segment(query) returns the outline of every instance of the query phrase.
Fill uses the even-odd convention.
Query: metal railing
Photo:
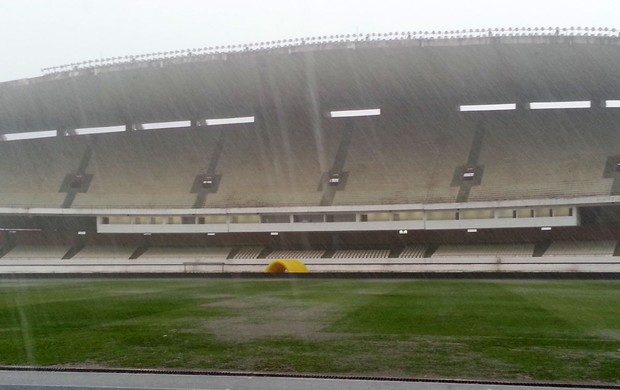
[[[358,34],[347,34],[323,36],[317,36],[231,45],[213,46],[198,48],[123,56],[103,58],[45,68],[42,69],[43,74],[55,74],[64,72],[107,67],[117,65],[154,62],[185,58],[190,59],[212,55],[269,50],[273,49],[311,45],[381,41],[414,40],[439,40],[496,37],[558,36],[571,37],[620,37],[620,31],[614,28],[592,27],[519,27],[515,28],[501,28],[469,29],[442,31],[436,30]]]

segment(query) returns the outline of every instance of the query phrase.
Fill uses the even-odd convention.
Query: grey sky
[[[355,33],[493,27],[580,26],[620,28],[620,0],[591,0],[587,1],[559,0],[466,0],[456,1],[438,0],[412,1],[384,0],[380,1],[348,0],[264,0],[260,1],[226,0],[24,0],[0,0],[0,43],[0,81],[39,76],[41,68],[99,58],[201,47],[309,36]]]

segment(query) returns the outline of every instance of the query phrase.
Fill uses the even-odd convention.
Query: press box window
[[[289,215],[281,214],[275,214],[271,215],[262,215],[261,218],[261,223],[290,223],[290,219]]]
[[[427,220],[456,220],[458,219],[458,215],[456,211],[429,211],[427,214]]]
[[[391,221],[393,217],[393,215],[394,214],[385,212],[386,213],[370,213],[366,214],[367,216],[367,221],[374,222],[387,221]]]
[[[205,224],[220,224],[227,223],[228,220],[226,215],[208,215],[208,216],[201,217],[205,220],[204,221]]]
[[[552,209],[546,208],[538,208],[534,210],[534,213],[535,217],[549,217],[553,216],[552,211]]]
[[[412,212],[402,212],[398,213],[398,219],[396,219],[396,214],[394,220],[406,221],[407,220],[423,220],[425,214],[421,211],[414,211]]]
[[[296,223],[317,223],[324,222],[324,216],[321,214],[302,214],[298,215],[294,215],[292,220]]]
[[[490,219],[494,218],[494,214],[493,210],[461,210],[459,214],[459,219],[467,220],[472,219]]]
[[[326,223],[327,222],[355,222],[356,220],[356,215],[354,214],[329,214],[325,216]]]
[[[500,218],[515,218],[517,217],[516,212],[516,210],[504,209],[500,209],[495,212],[497,217]]]
[[[259,215],[255,214],[241,214],[237,215],[232,215],[231,218],[231,223],[260,223],[261,219]]]
[[[516,217],[519,218],[529,218],[534,217],[534,210],[530,209],[520,209],[516,210]]]
[[[552,212],[554,217],[565,217],[572,216],[573,214],[573,209],[571,208],[554,208]]]
[[[133,218],[129,216],[113,216],[111,217],[107,217],[110,224],[129,224],[133,223]]]
[[[195,224],[196,222],[196,218],[192,216],[185,216],[181,217],[181,223],[184,224]]]

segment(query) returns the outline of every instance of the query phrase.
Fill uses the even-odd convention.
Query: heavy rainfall
[[[567,2],[552,1],[492,2],[334,2],[54,1],[0,2],[4,47],[0,65],[0,387],[251,388],[378,386],[397,389],[409,386],[514,385],[615,388],[620,384],[620,138],[620,31],[615,23],[620,7],[615,1]]]

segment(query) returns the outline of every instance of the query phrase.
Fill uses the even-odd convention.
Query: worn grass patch
[[[0,364],[124,367],[155,367],[292,372],[439,377],[558,380],[620,383],[620,281],[494,281],[312,280],[195,280],[0,280]]]

